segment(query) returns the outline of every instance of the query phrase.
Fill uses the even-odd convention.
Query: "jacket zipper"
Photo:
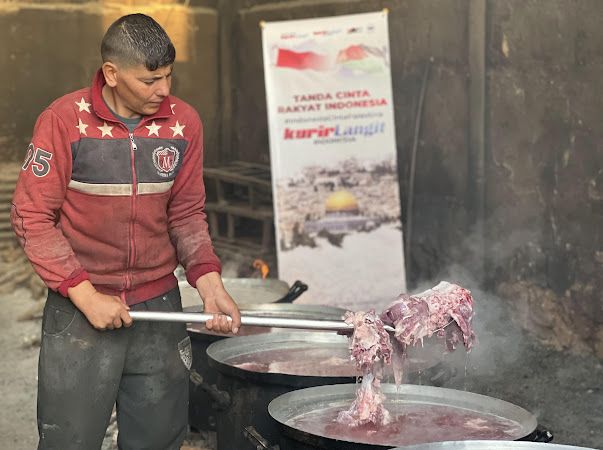
[[[130,143],[131,143],[130,149],[132,176],[131,215],[129,230],[130,239],[129,241],[128,264],[126,274],[126,289],[130,289],[132,285],[132,274],[129,269],[134,264],[136,256],[135,243],[135,238],[134,234],[135,230],[136,208],[137,186],[137,180],[135,164],[135,154],[137,147],[134,138],[133,132],[129,132]]]

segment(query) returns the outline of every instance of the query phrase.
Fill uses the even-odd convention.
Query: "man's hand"
[[[234,301],[226,291],[223,285],[220,274],[216,272],[211,272],[202,276],[197,280],[196,285],[198,291],[203,301],[205,313],[214,313],[214,317],[206,322],[206,328],[215,331],[225,333],[231,332],[236,334],[240,328],[241,322],[239,309]]]
[[[129,307],[123,303],[119,297],[103,294],[95,290],[92,284],[87,280],[74,287],[68,289],[68,293],[71,300],[78,309],[82,312],[93,327],[99,330],[111,330],[119,328],[123,326],[128,327],[132,325],[132,320],[129,314]]]

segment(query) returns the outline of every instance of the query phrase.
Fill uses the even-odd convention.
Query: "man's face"
[[[130,67],[117,69],[116,83],[114,87],[117,102],[121,103],[122,108],[134,115],[150,115],[156,113],[165,97],[169,96],[171,85],[172,65],[159,68],[154,71],[150,71],[142,65],[139,65]]]

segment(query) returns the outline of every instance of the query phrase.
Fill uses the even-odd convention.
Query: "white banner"
[[[406,290],[401,223],[387,19],[387,11],[373,13],[303,20],[264,23],[262,35],[275,213],[279,278],[290,283],[298,279],[309,285],[309,291],[300,297],[300,302],[361,308],[372,305],[381,307]]]

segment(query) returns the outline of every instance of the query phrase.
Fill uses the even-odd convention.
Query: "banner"
[[[303,20],[263,23],[262,32],[275,216],[279,278],[291,283],[298,279],[309,285],[309,290],[301,296],[299,302],[356,308],[384,306],[406,289],[401,223],[387,20],[387,11],[373,13]]]

